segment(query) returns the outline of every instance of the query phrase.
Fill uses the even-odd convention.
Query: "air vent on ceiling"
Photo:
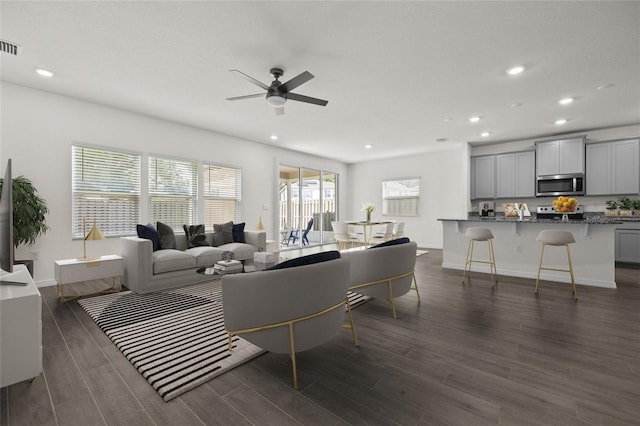
[[[18,55],[18,45],[14,43],[8,41],[2,40],[0,40],[0,50],[3,52],[8,53],[14,55]]]

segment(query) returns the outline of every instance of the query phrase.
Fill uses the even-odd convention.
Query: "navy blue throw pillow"
[[[151,223],[144,225],[140,224],[136,225],[136,229],[138,237],[151,240],[152,242],[153,251],[157,251],[159,248],[159,236],[156,230]]]
[[[247,242],[245,240],[244,233],[245,223],[240,223],[238,224],[233,224],[232,232],[233,242],[243,243]]]
[[[373,246],[368,249],[371,249],[385,247],[403,244],[410,242],[409,238],[407,237],[403,237],[397,239],[386,241],[377,245]]]
[[[307,265],[323,262],[340,258],[340,251],[335,251],[322,252],[291,259],[275,265],[266,270],[275,270]]]

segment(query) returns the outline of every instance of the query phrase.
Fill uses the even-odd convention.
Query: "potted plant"
[[[49,212],[46,201],[38,195],[37,191],[30,180],[22,176],[13,179],[12,185],[13,201],[13,228],[14,246],[17,248],[20,244],[33,245],[38,237],[46,233],[49,228],[45,222],[45,216]],[[2,187],[4,179],[0,178],[0,191]],[[29,271],[33,274],[33,270]]]
[[[617,216],[618,214],[618,202],[614,200],[607,200],[606,203],[605,216]]]
[[[627,217],[632,215],[633,202],[632,201],[629,197],[625,196],[621,197],[620,196],[618,200],[619,206],[619,215]]]

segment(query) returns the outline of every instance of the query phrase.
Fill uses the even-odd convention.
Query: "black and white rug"
[[[197,386],[261,354],[264,350],[238,337],[233,337],[233,351],[228,351],[228,338],[224,325],[220,279],[212,282],[176,289],[142,295],[131,292],[116,293],[77,301],[132,364],[161,396],[164,400],[168,401]]]
[[[221,279],[210,282],[148,294],[138,294],[128,291],[79,300],[78,302],[132,364],[161,396],[164,400],[168,401],[261,354],[264,350],[237,336],[233,338],[233,351],[228,351],[228,338],[224,325],[221,286]],[[352,308],[364,303],[370,298],[351,292],[349,298]]]

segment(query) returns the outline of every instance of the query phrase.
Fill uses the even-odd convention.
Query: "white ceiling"
[[[368,160],[425,152],[464,142],[496,143],[640,122],[640,2],[185,2],[1,2],[1,38],[21,45],[18,57],[1,53],[1,80],[91,101],[255,141],[354,163]],[[228,70],[238,69],[269,85],[272,66],[284,67],[283,82],[308,69],[315,77],[294,92],[330,101],[326,107],[288,101],[285,116],[277,116],[263,98],[226,102],[227,97],[258,93],[262,90]],[[515,64],[525,64],[528,70],[516,77],[509,77],[504,70]],[[35,74],[37,66],[55,72],[49,80]],[[577,98],[570,106],[560,106],[556,102],[565,95]],[[558,117],[570,120],[563,127],[553,124]],[[474,125],[466,120],[476,114],[483,119]],[[484,129],[493,133],[487,139],[479,136]],[[270,141],[271,134],[278,134],[278,141]],[[448,142],[436,143],[437,138],[448,138]]]

